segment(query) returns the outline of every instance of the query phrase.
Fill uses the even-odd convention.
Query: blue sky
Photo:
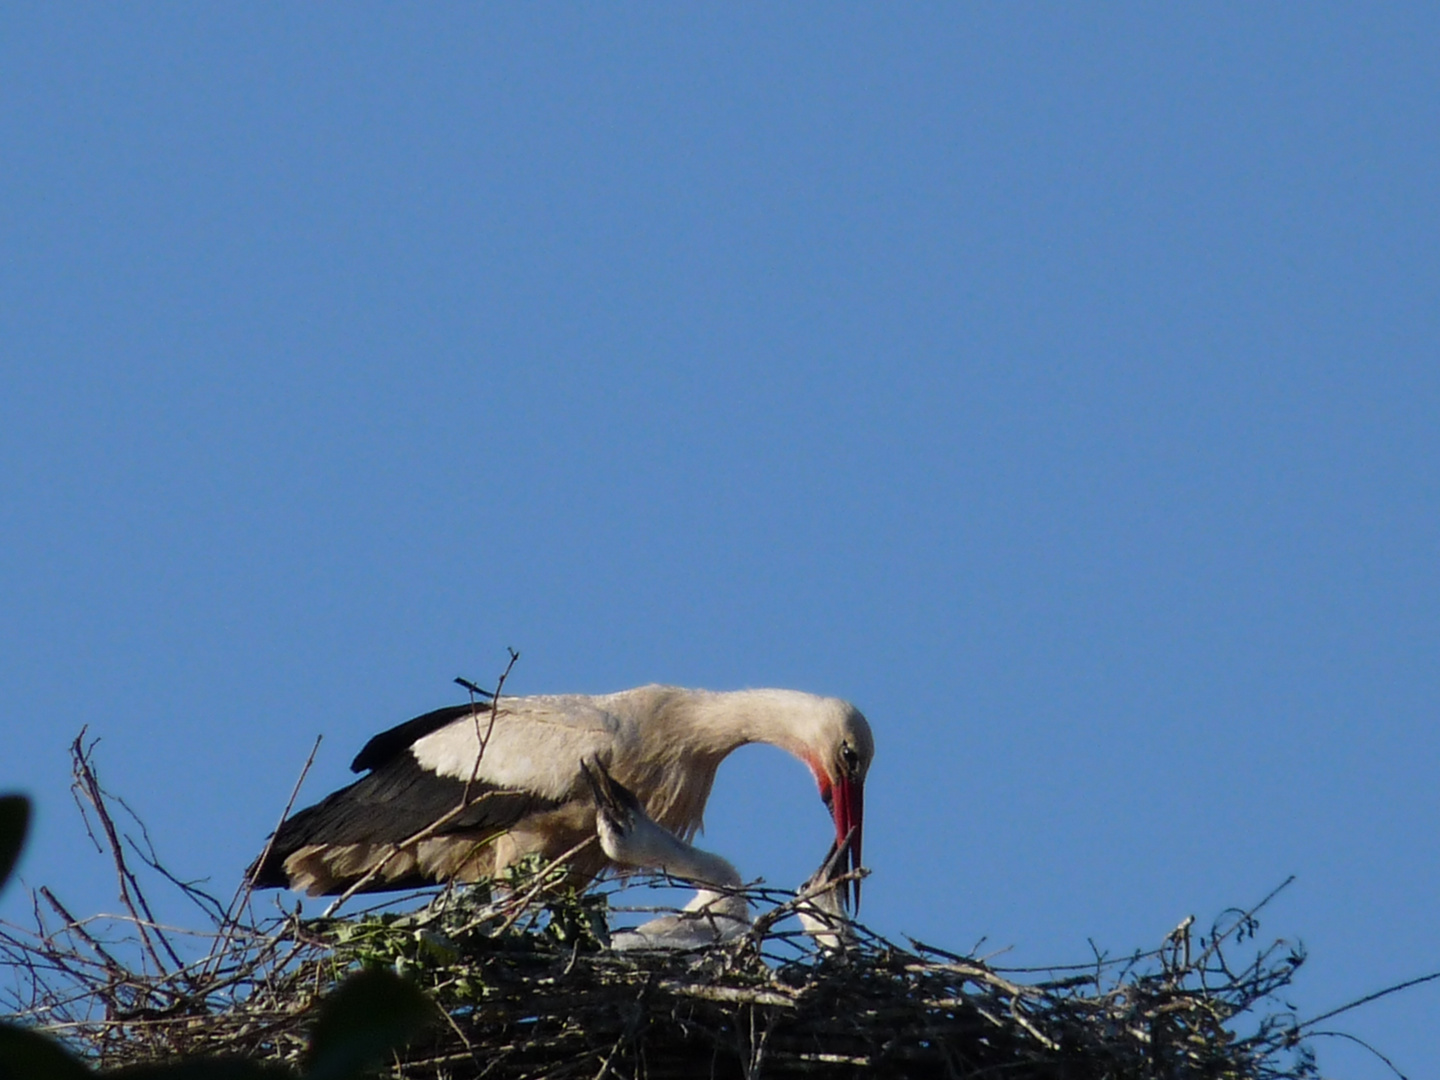
[[[516,647],[515,692],[606,691],[655,680],[716,688],[786,685],[851,698],[873,719],[879,749],[868,796],[866,921],[961,949],[983,936],[1017,963],[1061,962],[1153,944],[1190,912],[1204,920],[1298,875],[1263,926],[1312,950],[1292,1000],[1306,1014],[1440,966],[1434,776],[1440,764],[1440,394],[1437,214],[1440,20],[1428,5],[990,6],[53,6],[11,7],[0,49],[0,678],[5,686],[0,784],[38,798],[39,835],[21,870],[87,911],[113,906],[112,876],[86,849],[67,791],[66,745],[88,723],[109,783],[137,807],[172,867],[228,892],[272,825],[316,734],[326,735],[307,797],[346,781],[348,759],[370,734],[456,697],[454,674],[490,682]],[[722,770],[704,843],[775,884],[798,884],[824,852],[828,822],[803,767],[769,748],[745,749]],[[1440,1054],[1434,985],[1344,1018],[1414,1075]],[[1333,1039],[1318,1046],[1330,1073],[1386,1076],[1373,1057]]]

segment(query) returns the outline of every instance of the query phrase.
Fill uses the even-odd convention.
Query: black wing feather
[[[422,715],[376,735],[369,740],[351,763],[351,771],[358,773],[368,769],[376,769],[395,758],[419,739],[466,716],[490,713],[491,706],[488,702],[444,707]]]

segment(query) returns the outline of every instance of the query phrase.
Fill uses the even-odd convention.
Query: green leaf
[[[4,1080],[94,1080],[91,1071],[54,1039],[34,1031],[6,1024],[0,1024],[0,1077]]]
[[[323,1003],[311,1039],[307,1080],[349,1080],[381,1062],[387,1053],[404,1045],[436,1016],[436,1006],[417,988],[386,969],[364,970],[348,979]]]
[[[2,795],[0,799],[0,888],[4,885],[19,858],[25,839],[31,812],[30,800],[22,795]]]

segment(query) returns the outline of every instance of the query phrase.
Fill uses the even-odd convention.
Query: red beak
[[[854,781],[842,775],[834,785],[831,803],[831,808],[836,828],[836,842],[840,850],[838,866],[843,871],[861,869],[861,859],[863,815],[863,781]],[[858,911],[860,900],[860,879],[851,881],[854,910]]]

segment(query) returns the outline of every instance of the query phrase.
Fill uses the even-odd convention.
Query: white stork
[[[504,698],[497,709],[485,704],[451,706],[426,714],[371,738],[351,765],[366,776],[286,820],[248,873],[255,887],[291,887],[316,895],[409,888],[440,881],[472,881],[493,876],[531,853],[555,860],[597,834],[597,802],[583,763],[594,760],[635,796],[647,816],[685,842],[698,830],[717,767],[731,751],[756,741],[781,747],[809,766],[833,819],[837,844],[849,844],[841,861],[860,867],[864,780],[873,755],[873,739],[865,716],[844,700],[779,689],[716,692],[652,685],[606,695],[556,695]],[[591,843],[572,856],[575,873],[589,879],[615,863],[602,844]],[[398,846],[444,820],[444,824],[413,844]]]

